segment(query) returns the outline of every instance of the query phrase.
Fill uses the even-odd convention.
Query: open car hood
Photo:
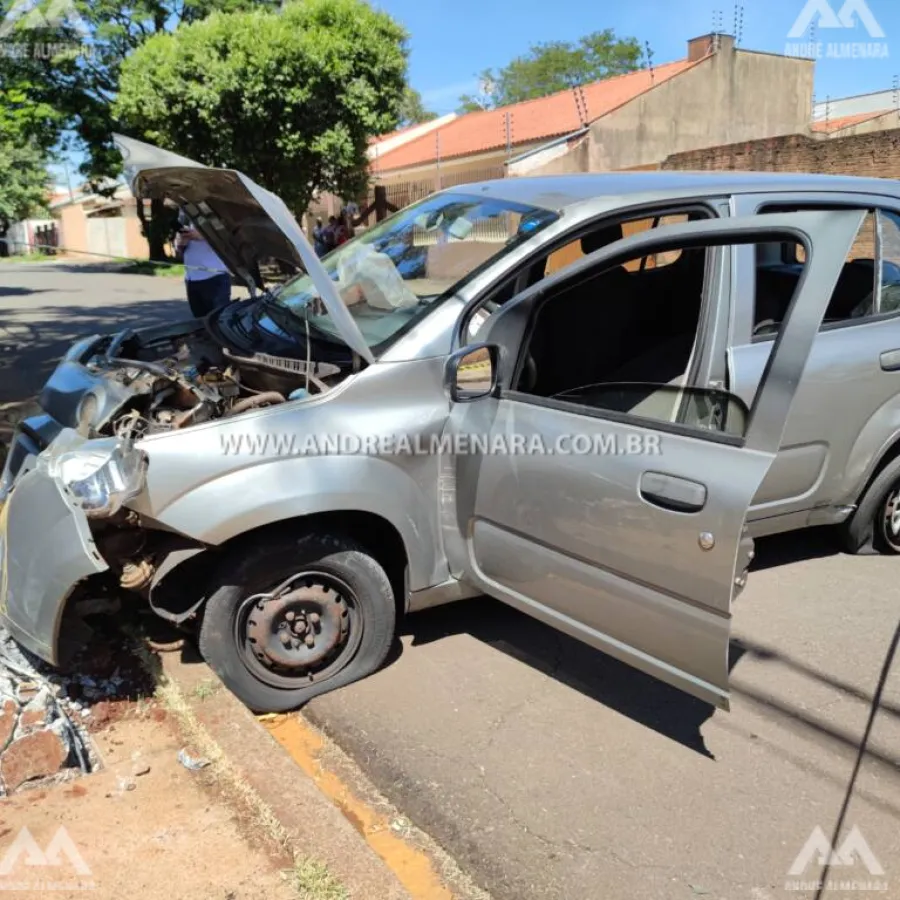
[[[211,168],[155,146],[116,134],[114,140],[123,157],[125,173],[135,197],[145,199],[169,199],[184,210],[233,274],[252,290],[259,286],[257,263],[262,258],[280,259],[306,271],[311,278],[329,314],[346,344],[369,363],[374,361],[370,348],[332,281],[293,215],[281,199],[236,170]]]

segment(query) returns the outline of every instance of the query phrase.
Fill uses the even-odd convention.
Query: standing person
[[[313,230],[314,248],[317,255],[321,258],[328,252],[328,246],[326,240],[325,229],[321,218],[317,218],[315,226]]]
[[[330,252],[336,245],[336,232],[338,225],[338,220],[334,215],[330,215],[328,220],[328,224],[323,231],[323,238],[326,248],[326,252]]]
[[[175,242],[176,253],[181,257],[185,266],[185,279],[187,298],[192,314],[197,318],[205,317],[216,309],[229,303],[231,298],[231,278],[225,265],[199,231],[194,228],[187,217],[182,213],[179,217],[180,229]]]
[[[350,232],[349,221],[346,209],[342,209],[340,216],[335,227],[335,245],[339,246],[349,240],[351,235]]]

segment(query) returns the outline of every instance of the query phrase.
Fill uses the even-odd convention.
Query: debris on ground
[[[94,771],[100,764],[91,736],[92,732],[108,727],[129,713],[139,699],[153,693],[153,683],[137,658],[119,639],[117,650],[108,645],[90,645],[75,659],[69,671],[55,670],[22,648],[0,628],[0,797],[22,788]]]
[[[195,758],[189,755],[186,748],[182,748],[179,752],[177,756],[178,761],[186,768],[192,771],[196,771],[204,768],[210,765],[210,760],[203,757]]]

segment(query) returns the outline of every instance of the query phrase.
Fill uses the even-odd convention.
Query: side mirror
[[[445,386],[453,402],[469,402],[494,394],[498,383],[498,373],[499,348],[497,345],[481,343],[466,347],[452,354],[447,361],[445,369]]]

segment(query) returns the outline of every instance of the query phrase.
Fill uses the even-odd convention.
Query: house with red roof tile
[[[505,107],[466,114],[378,138],[370,148],[370,169],[374,181],[388,186],[405,182],[433,181],[436,188],[487,177],[512,175],[655,168],[672,153],[722,144],[808,130],[812,105],[814,64],[812,60],[744,50],[727,34],[709,34],[689,41],[685,58]]]

